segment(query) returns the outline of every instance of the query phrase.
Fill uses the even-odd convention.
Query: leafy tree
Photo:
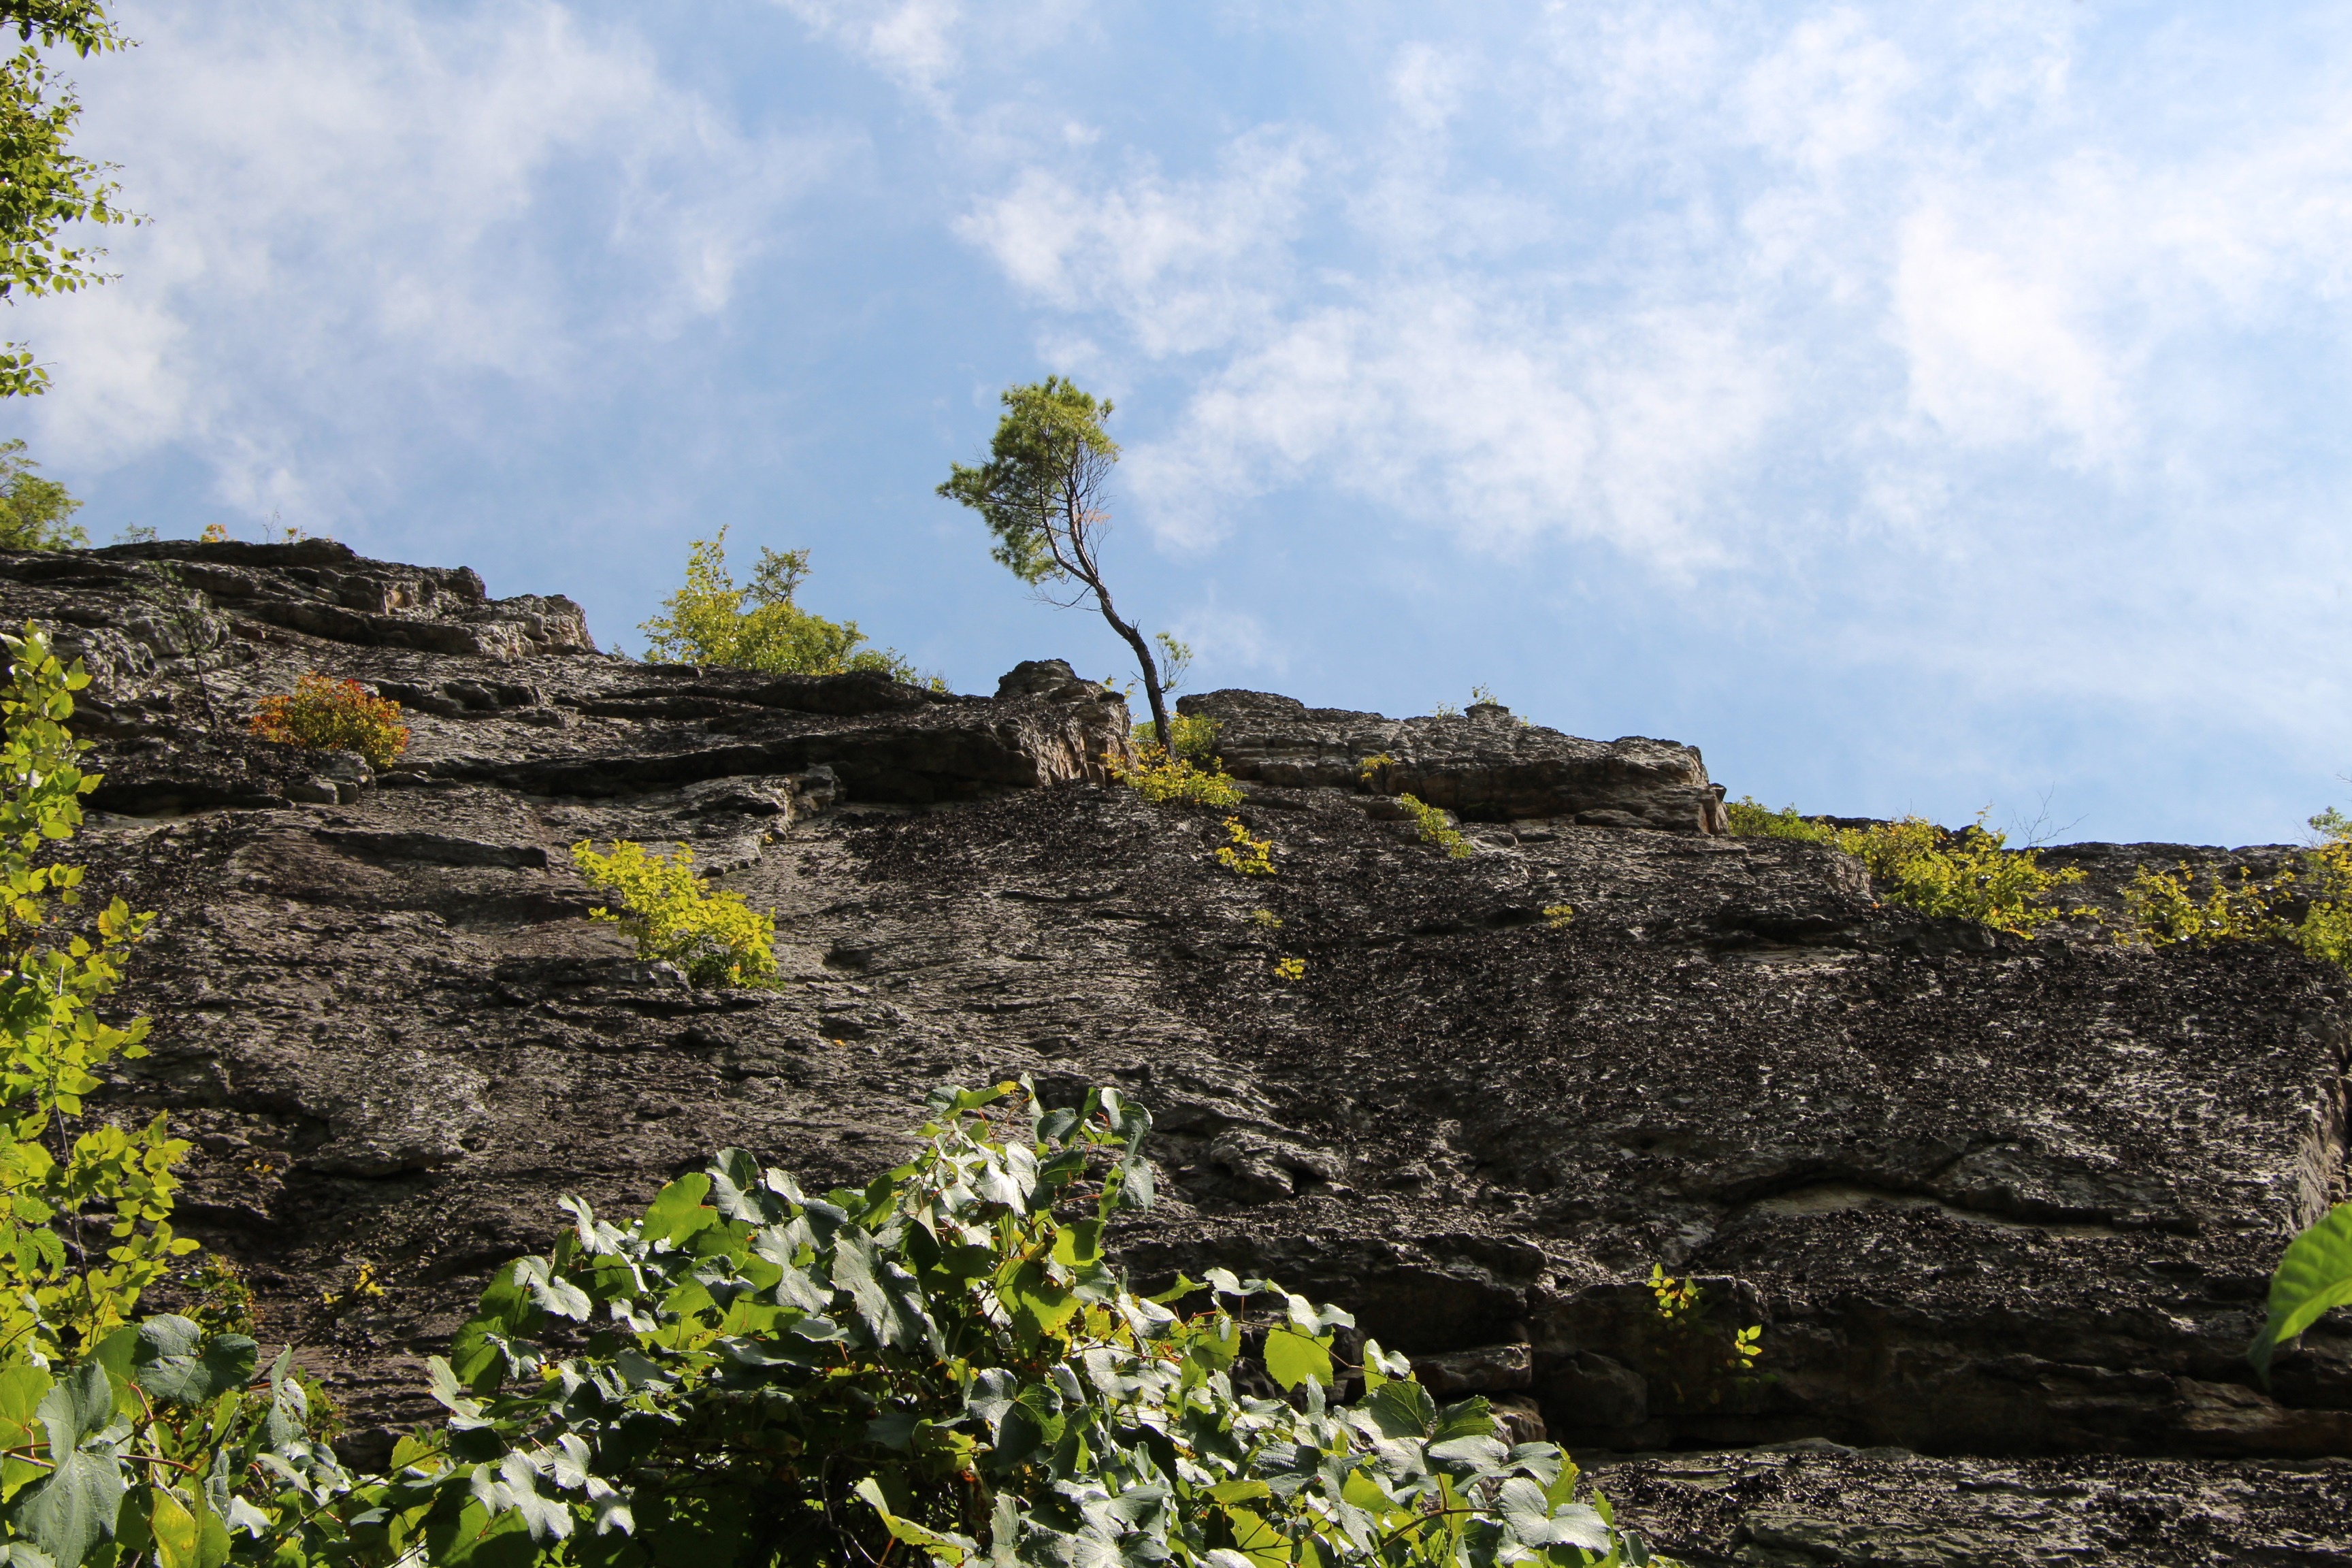
[[[57,550],[83,546],[89,542],[84,529],[67,521],[83,503],[71,496],[62,483],[38,476],[35,461],[23,456],[26,445],[20,438],[0,442],[0,550]]]
[[[1109,527],[1105,493],[1120,449],[1102,428],[1114,405],[1084,392],[1065,377],[1050,376],[1041,383],[1010,387],[1001,396],[1005,408],[985,462],[976,466],[956,465],[936,493],[978,510],[997,542],[992,556],[1034,588],[1050,583],[1076,584],[1071,597],[1054,601],[1070,608],[1091,598],[1108,625],[1131,648],[1142,676],[1155,738],[1171,736],[1160,667],[1143,632],[1118,614],[1099,564],[1100,545]],[[1171,657],[1180,646],[1165,638]]]
[[[0,0],[0,32],[15,30],[21,47],[0,65],[0,300],[73,291],[108,279],[95,266],[103,249],[62,243],[59,233],[71,223],[119,224],[139,220],[114,203],[120,189],[106,177],[115,165],[95,163],[68,150],[80,106],[71,82],[56,74],[41,51],[63,46],[81,57],[129,47],[98,0]],[[0,396],[38,394],[47,388],[47,374],[21,344],[0,345]]]
[[[808,552],[763,549],[751,585],[738,589],[726,564],[724,527],[712,540],[693,542],[684,586],[664,602],[668,614],[645,621],[639,628],[649,637],[648,662],[719,665],[783,674],[828,675],[866,669],[911,683],[919,679],[911,665],[893,650],[871,647],[855,621],[835,623],[799,608],[794,595],[809,572]]]

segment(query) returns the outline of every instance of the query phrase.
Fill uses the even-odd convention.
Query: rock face
[[[831,1185],[893,1163],[930,1086],[1032,1072],[1050,1094],[1111,1081],[1153,1109],[1164,1202],[1115,1238],[1139,1279],[1223,1264],[1342,1302],[1444,1389],[1494,1397],[1515,1429],[1617,1454],[1602,1483],[1658,1541],[1704,1560],[1774,1563],[2346,1560],[2352,1326],[2327,1319],[2258,1391],[2242,1357],[2279,1246],[2345,1189],[2347,1007],[2343,977],[2279,948],[2132,951],[2084,922],[2029,943],[1878,902],[1859,863],[1821,846],[1720,836],[1696,752],[1658,742],[1582,742],[1492,715],[1394,721],[1231,692],[1201,699],[1250,795],[1235,811],[1150,805],[1104,775],[1125,742],[1126,707],[1055,660],[1022,666],[992,698],[951,698],[861,676],[804,679],[639,665],[598,655],[560,600],[488,600],[476,579],[299,547],[176,546],[0,558],[0,613],[70,626],[105,676],[79,718],[109,781],[79,850],[97,886],[163,912],[123,1000],[155,1017],[154,1055],[121,1075],[115,1104],[167,1108],[195,1143],[182,1215],[261,1287],[264,1337],[294,1339],[346,1406],[363,1453],[427,1411],[416,1359],[444,1346],[490,1268],[552,1235],[562,1193],[623,1210],[726,1142]],[[782,990],[696,991],[595,921],[566,847],[618,837],[678,843],[779,921]],[[310,669],[365,680],[408,709],[411,751],[385,773],[249,740],[242,716]],[[236,574],[210,634],[173,637],[134,597],[147,562]],[[1396,760],[1383,788],[1488,814],[1461,860],[1424,846],[1357,768],[1382,751]],[[1213,861],[1229,815],[1274,845],[1275,876],[1243,879]],[[2140,854],[2083,847],[2085,902],[2113,904]],[[1653,1264],[1701,1282],[1700,1306],[1669,1322],[1645,1283]],[[1724,1332],[1762,1327],[1752,1373],[1724,1365]],[[329,1309],[364,1259],[386,1295]]]
[[[1712,834],[1728,833],[1721,786],[1710,784],[1696,747],[1633,736],[1603,744],[1517,721],[1499,703],[1476,703],[1465,715],[1391,720],[1379,714],[1306,707],[1295,699],[1229,689],[1178,700],[1179,712],[1218,721],[1217,752],[1234,777],[1280,786],[1373,790],[1387,796],[1406,793],[1473,821],[1549,820],[1562,826],[1637,827]]]

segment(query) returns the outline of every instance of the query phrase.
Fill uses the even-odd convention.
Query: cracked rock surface
[[[2279,1246],[2345,1188],[2345,981],[2284,949],[2131,950],[2084,919],[2030,943],[1886,906],[1852,858],[1817,845],[1722,837],[1697,753],[1667,742],[1585,742],[1488,714],[1400,721],[1213,693],[1242,807],[1154,806],[1105,777],[1128,712],[1055,660],[1024,665],[991,698],[951,698],[861,676],[798,680],[603,657],[562,600],[490,600],[471,574],[366,562],[316,543],[0,555],[0,613],[68,628],[100,679],[78,720],[109,780],[81,840],[93,884],[162,913],[121,1000],[155,1018],[152,1056],[120,1075],[114,1105],[166,1108],[194,1143],[182,1212],[189,1230],[252,1272],[268,1339],[294,1339],[347,1409],[362,1458],[428,1411],[416,1363],[445,1345],[490,1268],[552,1235],[562,1193],[619,1213],[730,1142],[829,1186],[894,1163],[931,1086],[1032,1073],[1051,1095],[1113,1082],[1152,1108],[1164,1202],[1116,1237],[1139,1282],[1222,1264],[1343,1303],[1444,1390],[1496,1398],[1512,1426],[1606,1457],[1600,1482],[1654,1540],[1702,1560],[1766,1563],[2347,1561],[2352,1325],[2331,1316],[2256,1389],[2242,1357]],[[779,921],[780,990],[697,991],[593,921],[568,846],[622,837],[676,844]],[[389,771],[251,741],[242,718],[310,670],[357,679],[403,704],[414,743]],[[2082,902],[2112,908],[2137,864],[2277,865],[2288,852],[2084,846]],[[145,617],[142,574],[164,558],[212,573],[213,620],[190,628]],[[1449,859],[1393,816],[1399,789],[1462,809],[1475,854]],[[1274,877],[1241,878],[1213,859],[1230,815],[1273,845]],[[1682,1327],[1659,1318],[1651,1266],[1700,1280],[1703,1307]],[[1763,1328],[1753,1374],[1724,1367],[1722,1336]],[[386,1294],[328,1308],[366,1260]]]

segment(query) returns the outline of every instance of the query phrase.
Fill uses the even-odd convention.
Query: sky
[[[2352,803],[2347,516],[2352,473],[2352,7],[2036,3],[1141,4],[1106,0],[120,0],[131,53],[76,62],[85,153],[110,160],[143,226],[108,233],[110,286],[16,305],[0,328],[50,366],[53,392],[0,408],[0,427],[82,499],[91,536],[301,528],[385,559],[478,568],[496,593],[568,593],[604,647],[637,652],[693,542],[722,529],[743,577],[763,545],[812,552],[803,602],[976,692],[1023,658],[1066,657],[1089,676],[1129,673],[1100,618],[1041,604],[989,557],[982,525],[933,490],[987,444],[1003,387],[1059,373],[1117,402],[1110,577],[1123,611],[1195,647],[1192,689],[1236,686],[1402,715],[1490,690],[1527,719],[1587,736],[1656,735],[1695,743],[1730,794],[1822,813],[1985,820],[2030,837],[2231,843],[2292,840],[2316,809]]]

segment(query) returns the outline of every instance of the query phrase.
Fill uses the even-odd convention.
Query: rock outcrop
[[[2352,1326],[2331,1316],[2256,1389],[2242,1357],[2279,1246],[2345,1188],[2348,1003],[2343,976],[2280,948],[2127,950],[2089,925],[2029,943],[1884,904],[1854,859],[1816,845],[1723,837],[1697,753],[1663,742],[1579,742],[1495,715],[1391,721],[1232,692],[1200,699],[1249,798],[1234,812],[1151,805],[1105,777],[1126,736],[1125,705],[1053,660],[1022,667],[991,698],[955,698],[860,676],[794,680],[608,658],[555,601],[489,601],[471,575],[366,563],[307,543],[0,556],[0,614],[70,626],[105,675],[84,715],[109,783],[82,840],[93,884],[162,912],[123,1000],[155,1017],[154,1055],[120,1075],[115,1103],[168,1109],[194,1142],[183,1216],[260,1287],[265,1338],[293,1338],[350,1411],[362,1451],[426,1414],[416,1359],[444,1345],[489,1269],[552,1234],[562,1193],[621,1211],[723,1142],[833,1184],[892,1162],[932,1084],[1033,1073],[1050,1094],[1111,1081],[1151,1107],[1165,1201],[1115,1238],[1138,1279],[1224,1264],[1340,1301],[1446,1391],[1488,1393],[1513,1424],[1597,1452],[1622,1512],[1698,1559],[1775,1564],[2345,1560]],[[698,991],[594,921],[567,846],[617,837],[682,844],[779,921],[782,990]],[[385,773],[252,741],[241,717],[310,669],[366,681],[409,710],[411,752]],[[213,637],[142,629],[143,567],[166,557],[236,575]],[[1475,854],[1449,859],[1383,813],[1359,764],[1385,752],[1390,788],[1462,809]],[[1212,858],[1229,814],[1274,844],[1275,877],[1241,879]],[[1701,1281],[1703,1332],[1662,1321],[1645,1280],[1654,1264]],[[2085,899],[2111,901],[2138,857],[2082,847]],[[1753,1374],[1724,1366],[1712,1328],[1762,1327]],[[327,1307],[365,1259],[387,1293]]]
[[[1285,787],[1368,788],[1385,795],[1407,794],[1475,822],[1550,821],[1563,826],[1653,828],[1707,834],[1728,833],[1721,787],[1711,784],[1696,747],[1633,736],[1604,743],[1528,724],[1493,701],[1475,704],[1465,715],[1394,720],[1374,713],[1309,708],[1291,698],[1229,689],[1179,700],[1179,712],[1217,721],[1217,753],[1234,777]]]

